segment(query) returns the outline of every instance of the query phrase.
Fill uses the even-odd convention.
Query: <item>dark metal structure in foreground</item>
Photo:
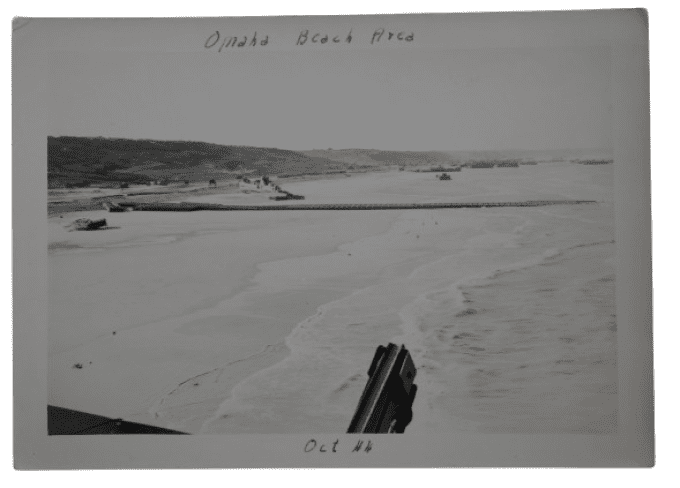
[[[452,203],[448,202],[424,203],[353,203],[325,204],[321,203],[313,204],[281,204],[259,205],[230,205],[186,202],[176,203],[167,202],[159,203],[122,202],[118,205],[122,207],[131,208],[136,211],[198,211],[203,210],[226,211],[265,211],[288,210],[377,210],[466,208],[517,207],[532,207],[554,205],[565,205],[592,204],[598,202],[590,200],[533,200],[535,201],[503,202],[464,202]]]
[[[180,435],[186,433],[163,428],[106,417],[55,406],[48,405],[47,411],[48,415],[48,435],[86,435],[109,434],[159,434]]]
[[[412,405],[416,395],[417,387],[413,382],[416,375],[416,369],[410,354],[402,344],[400,348],[391,342],[387,347],[383,346],[378,347],[368,371],[369,378],[349,427],[347,433],[403,433],[412,418]]]
[[[403,345],[399,347],[391,343],[386,346],[378,346],[368,371],[369,378],[347,432],[352,433],[403,433],[412,418],[412,407],[418,387],[414,384],[416,369],[410,354]],[[47,405],[47,427],[48,435],[154,434],[179,435],[187,433],[169,429],[97,415],[56,406]]]

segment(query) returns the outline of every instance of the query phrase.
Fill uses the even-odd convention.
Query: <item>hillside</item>
[[[458,163],[472,160],[489,159],[495,160],[512,159],[545,161],[601,156],[609,152],[598,150],[523,151],[390,151],[371,149],[319,149],[298,151],[250,146],[228,146],[202,142],[117,139],[62,136],[48,138],[48,184],[51,188],[69,186],[86,186],[90,184],[115,185],[122,183],[144,183],[157,180],[176,181],[206,181],[210,179],[233,179],[242,173],[248,173],[286,176],[309,175],[360,169],[376,169],[395,165],[410,167]]]
[[[314,149],[316,150],[299,151],[303,154],[310,157],[317,157],[324,158],[343,163],[347,165],[356,167],[363,166],[373,166],[377,167],[393,165],[408,166],[416,166],[450,162],[451,156],[443,152],[427,151],[390,151],[371,149],[340,149],[336,150],[330,149],[326,150]]]
[[[202,142],[142,140],[77,137],[50,137],[48,139],[48,183],[50,187],[124,182],[133,183],[143,183],[154,180],[185,180],[192,181],[233,178],[240,172],[275,175],[287,175],[314,174],[345,169],[346,165],[321,157],[310,156],[294,151],[280,149],[243,146],[227,146]]]

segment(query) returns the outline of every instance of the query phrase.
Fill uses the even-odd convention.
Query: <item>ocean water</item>
[[[616,321],[614,306],[614,290],[613,241],[599,241],[548,254],[541,261],[524,266],[498,270],[487,278],[460,284],[453,289],[429,296],[429,311],[421,316],[419,323],[427,335],[427,367],[437,390],[429,392],[428,408],[436,413],[428,419],[430,429],[442,423],[458,429],[487,432],[546,433],[615,433],[617,428]],[[462,305],[451,315],[450,301],[462,298]]]
[[[318,308],[315,314],[302,321],[284,341],[291,353],[280,362],[254,374],[239,383],[202,424],[201,433],[260,433],[345,432],[367,379],[366,371],[377,345],[392,342],[408,346],[418,371],[416,381],[419,388],[409,433],[454,431],[611,433],[616,431],[616,324],[614,306],[615,260],[613,205],[605,203],[593,205],[516,209],[488,209],[457,211],[407,211],[389,233],[344,249],[356,255],[379,250],[382,257],[412,249],[408,259],[386,260],[376,282]],[[327,284],[332,279],[326,276],[318,284]]]

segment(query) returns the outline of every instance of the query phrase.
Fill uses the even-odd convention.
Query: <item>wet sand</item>
[[[411,202],[574,198],[599,200],[595,206],[503,209],[265,212],[122,213],[91,212],[68,215],[68,222],[81,216],[105,217],[114,230],[66,233],[59,218],[50,218],[49,402],[56,405],[194,432],[344,432],[366,381],[366,371],[376,345],[403,341],[412,351],[418,371],[414,421],[407,432],[433,429],[529,432],[612,432],[599,424],[615,417],[616,392],[613,243],[613,167],[586,168],[562,162],[515,169],[465,170],[448,182],[437,181],[431,173],[381,173],[343,179],[291,183],[283,188],[306,197],[306,202]],[[267,197],[227,194],[196,197],[193,201],[224,203],[262,200]]]

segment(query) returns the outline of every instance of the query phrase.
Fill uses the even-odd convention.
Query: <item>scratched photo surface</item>
[[[48,404],[56,410],[101,416],[101,423],[84,423],[70,433],[114,419],[189,434],[346,433],[367,384],[369,367],[378,346],[405,345],[413,362],[417,388],[406,433],[617,434],[617,327],[615,304],[614,160],[612,147],[611,52],[608,46],[491,47],[474,49],[418,47],[418,32],[338,26],[335,30],[300,29],[290,44],[329,46],[328,50],[265,50],[275,39],[264,30],[243,32],[205,31],[200,53],[102,52],[57,52],[50,54],[48,88]],[[404,48],[382,48],[388,42]]]

